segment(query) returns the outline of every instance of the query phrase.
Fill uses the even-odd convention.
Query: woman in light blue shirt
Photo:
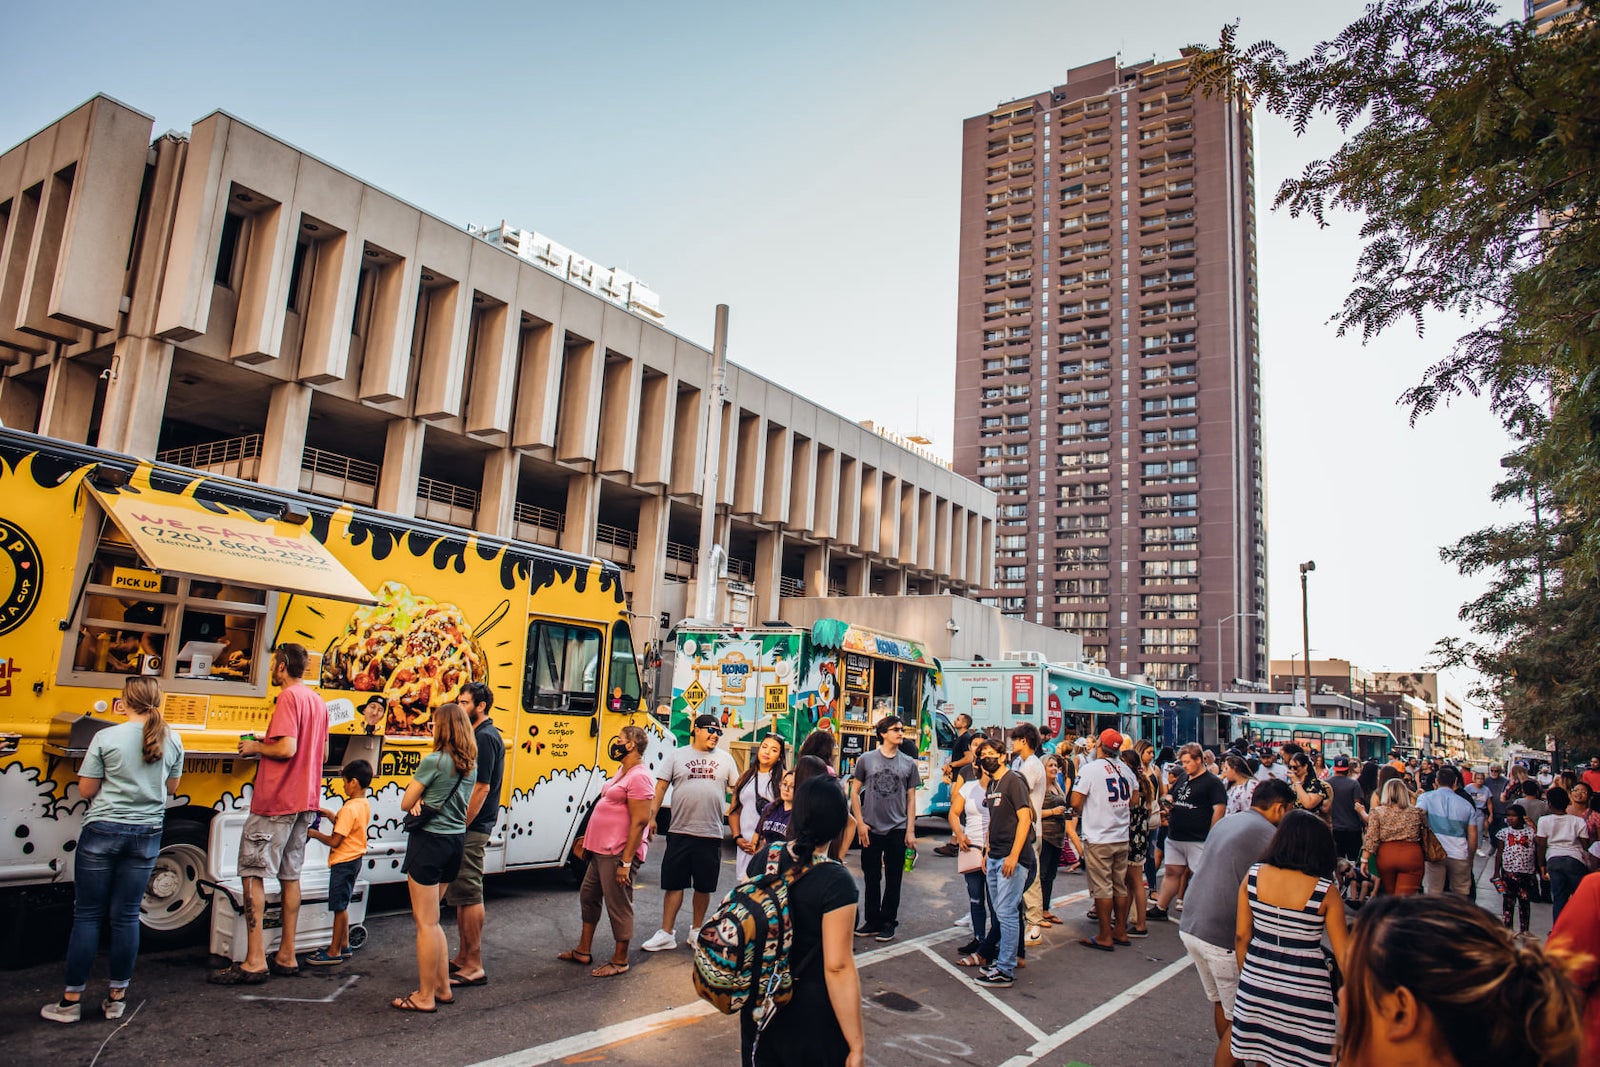
[[[81,1000],[98,947],[101,927],[109,919],[111,937],[109,994],[101,1006],[106,1019],[120,1019],[139,944],[140,904],[160,849],[166,796],[175,792],[183,767],[183,744],[166,724],[161,713],[162,690],[153,678],[137,677],[126,681],[121,703],[126,722],[103,729],[91,739],[79,773],[79,793],[89,804],[75,850],[75,910],[67,954],[65,991],[60,1001],[41,1008],[41,1017],[66,1024],[80,1020]]]

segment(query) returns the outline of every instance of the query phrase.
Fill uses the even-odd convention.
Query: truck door
[[[529,620],[523,683],[508,755],[513,783],[506,855],[507,867],[563,863],[593,785],[600,748],[604,635],[599,624],[534,618]]]

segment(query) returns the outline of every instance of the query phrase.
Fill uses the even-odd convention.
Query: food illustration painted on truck
[[[377,589],[378,604],[356,607],[343,633],[329,645],[322,662],[322,684],[325,689],[346,689],[382,695],[390,709],[386,733],[423,736],[431,732],[431,709],[456,700],[465,684],[488,681],[488,661],[458,605],[415,594],[405,583],[389,580]]]
[[[582,819],[616,768],[605,742],[627,724],[641,725],[653,735],[645,764],[653,769],[673,748],[645,707],[618,565],[467,530],[0,428],[0,496],[4,511],[0,581],[0,892],[24,889],[30,901],[71,890],[77,836],[86,803],[78,791],[78,767],[95,732],[120,722],[116,701],[128,676],[149,676],[160,682],[168,724],[181,731],[187,757],[176,802],[167,808],[160,854],[140,913],[149,946],[185,939],[210,921],[211,827],[217,815],[248,810],[257,762],[237,755],[242,735],[265,735],[278,691],[270,679],[271,648],[291,641],[312,650],[306,676],[334,710],[324,776],[331,781],[348,761],[364,758],[378,770],[369,794],[373,816],[363,877],[373,883],[403,881],[400,796],[429,745],[431,713],[473,680],[486,683],[495,697],[491,716],[507,747],[501,814],[485,857],[485,873],[562,865]],[[330,809],[342,804],[336,781],[323,795]]]

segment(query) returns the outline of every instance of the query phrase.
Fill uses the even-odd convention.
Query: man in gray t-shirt
[[[1228,1048],[1238,973],[1234,949],[1240,887],[1251,866],[1260,859],[1272,840],[1278,823],[1294,806],[1294,793],[1287,783],[1271,777],[1257,785],[1250,810],[1227,816],[1212,827],[1207,839],[1205,864],[1195,872],[1185,895],[1185,906],[1180,924],[1180,938],[1195,965],[1207,997],[1214,1003],[1214,1022],[1220,1048]]]
[[[851,802],[862,853],[864,884],[864,917],[855,932],[857,936],[873,936],[880,942],[894,939],[906,851],[915,849],[914,793],[922,785],[917,762],[899,749],[906,730],[897,716],[886,716],[875,725],[878,746],[857,759],[852,775]]]
[[[727,796],[737,777],[737,765],[728,753],[717,746],[722,734],[721,724],[714,715],[702,714],[695,720],[689,745],[676,749],[658,770],[652,824],[669,786],[672,790],[671,820],[660,876],[664,894],[662,927],[640,947],[651,952],[675,949],[676,943],[674,928],[685,890],[692,886],[692,929],[697,931],[703,922],[712,892],[716,891],[720,867]]]

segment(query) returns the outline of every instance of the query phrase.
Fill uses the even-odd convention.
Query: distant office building
[[[1576,21],[1582,6],[1581,0],[1524,0],[1525,17],[1533,26],[1536,34],[1544,34],[1550,32],[1559,25]]]
[[[1252,132],[1250,109],[1239,101],[1191,97],[1187,61],[1123,65],[1111,59],[1072,69],[1061,86],[998,106],[964,124],[954,463],[1000,496],[994,597],[1004,611],[1082,634],[1087,655],[1119,675],[1141,674],[1163,689],[1217,688],[1266,677],[1266,558],[1257,327]]]

